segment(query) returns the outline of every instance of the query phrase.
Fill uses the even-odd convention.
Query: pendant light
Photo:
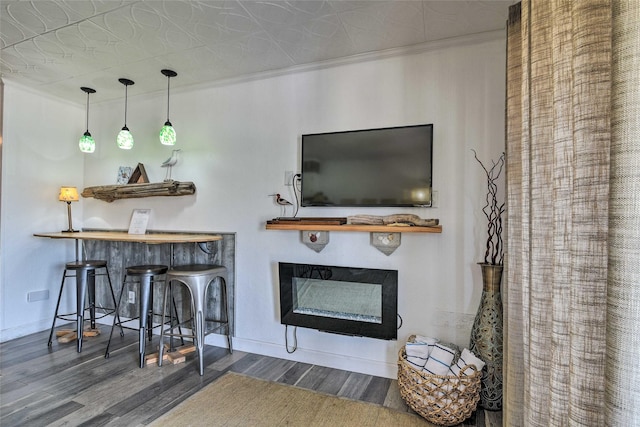
[[[89,95],[96,92],[94,89],[86,87],[81,87],[81,90],[87,94],[86,119],[86,131],[80,139],[79,144],[80,151],[86,153],[93,153],[95,150],[95,142],[88,129],[89,113]]]
[[[176,139],[176,133],[169,119],[169,107],[170,85],[170,78],[177,76],[177,73],[172,70],[164,69],[160,72],[167,77],[167,119],[160,131],[159,136],[160,142],[164,145],[175,145]]]
[[[133,137],[128,128],[126,124],[127,110],[127,98],[128,94],[127,89],[129,85],[133,85],[134,81],[120,77],[119,82],[125,86],[125,104],[124,125],[122,129],[119,133],[117,137],[117,144],[119,148],[124,149],[130,149],[133,147],[134,141]]]

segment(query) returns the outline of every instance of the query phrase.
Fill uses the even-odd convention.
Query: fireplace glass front
[[[279,263],[281,324],[305,327],[328,332],[385,339],[397,339],[397,270],[388,270],[287,263]]]

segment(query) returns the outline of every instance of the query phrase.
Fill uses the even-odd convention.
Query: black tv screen
[[[302,154],[301,205],[306,207],[315,206],[334,206],[391,207],[412,206],[426,207],[431,206],[433,134],[433,124],[409,126],[302,135]]]

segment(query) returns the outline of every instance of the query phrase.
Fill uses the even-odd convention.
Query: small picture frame
[[[133,168],[128,166],[120,166],[118,170],[117,182],[115,183],[118,185],[123,185],[128,183],[130,179],[131,175],[133,171]]]

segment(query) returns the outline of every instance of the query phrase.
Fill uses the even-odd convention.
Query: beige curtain
[[[525,0],[510,9],[507,40],[507,229],[504,287],[505,315],[505,345],[503,422],[505,426],[640,425],[640,203],[639,74],[640,0]]]

